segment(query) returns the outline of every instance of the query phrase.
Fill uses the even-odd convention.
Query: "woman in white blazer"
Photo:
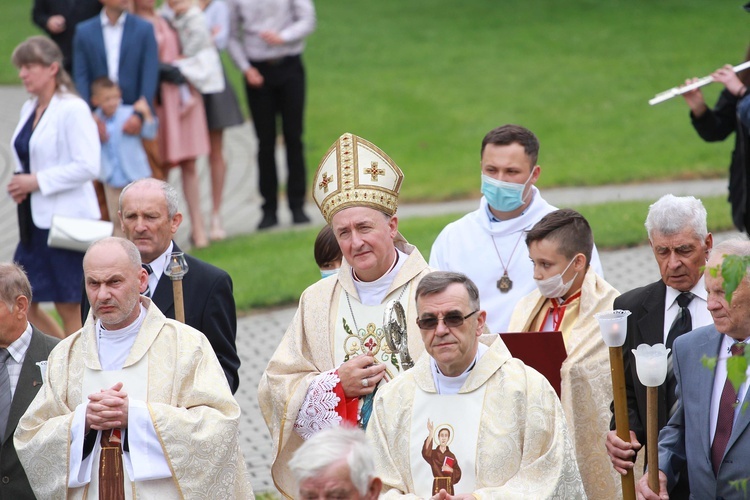
[[[100,142],[97,127],[88,105],[74,93],[74,85],[62,66],[62,54],[53,41],[41,36],[34,36],[21,43],[13,52],[12,60],[26,89],[33,96],[24,105],[10,145],[16,161],[16,171],[6,190],[18,205],[20,241],[13,259],[25,268],[32,286],[33,300],[28,313],[30,322],[44,332],[63,337],[81,328],[80,309],[83,253],[48,247],[47,242],[52,216],[56,214],[80,218],[100,219],[100,212],[92,181],[98,176],[100,167]],[[63,322],[63,329],[38,306],[42,302],[53,302]]]

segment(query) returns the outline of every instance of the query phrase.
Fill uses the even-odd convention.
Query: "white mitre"
[[[357,206],[369,207],[391,215],[395,214],[398,204],[398,196],[403,178],[403,172],[383,151],[368,141],[350,133],[345,133],[332,145],[322,159],[314,176],[312,196],[328,224],[336,213],[346,208]]]

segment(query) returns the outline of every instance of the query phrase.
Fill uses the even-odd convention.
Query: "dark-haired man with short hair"
[[[503,125],[487,133],[482,142],[481,155],[482,195],[479,208],[445,227],[433,244],[429,263],[432,268],[465,273],[478,285],[488,314],[487,324],[491,333],[508,332],[508,323],[515,304],[535,288],[532,266],[523,240],[527,231],[546,214],[557,209],[544,200],[535,185],[541,174],[541,168],[537,163],[540,143],[532,131],[517,125]],[[604,275],[595,246],[590,261],[598,275]]]
[[[416,289],[417,323],[427,355],[419,357],[414,367],[383,387],[375,397],[373,416],[367,431],[375,455],[376,471],[383,483],[383,498],[400,498],[404,496],[437,499],[514,498],[585,498],[570,436],[560,403],[553,389],[543,376],[513,357],[498,336],[492,336],[489,347],[479,339],[484,329],[486,312],[481,308],[477,286],[462,273],[432,272],[423,277]],[[440,468],[422,459],[424,448],[439,447],[442,429],[449,429],[449,436],[443,433],[444,446],[453,456],[444,456]],[[461,474],[453,474],[460,461]],[[430,435],[425,442],[425,427]]]
[[[588,265],[593,248],[593,234],[588,222],[581,214],[571,209],[561,209],[545,215],[527,234],[526,243],[533,268],[533,278],[537,288],[518,302],[511,318],[509,327],[510,331],[562,331],[567,357],[561,367],[561,399],[567,423],[571,428],[579,468],[589,498],[617,498],[621,497],[619,476],[613,472],[609,458],[603,445],[609,428],[609,405],[612,399],[608,349],[601,336],[595,314],[613,309],[613,301],[620,294]]]

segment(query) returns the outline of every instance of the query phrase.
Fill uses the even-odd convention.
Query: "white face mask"
[[[549,278],[541,280],[535,280],[537,287],[542,295],[547,298],[559,298],[565,295],[570,289],[574,281],[578,274],[578,272],[567,282],[563,282],[563,275],[574,261],[576,257],[574,257],[562,272]]]

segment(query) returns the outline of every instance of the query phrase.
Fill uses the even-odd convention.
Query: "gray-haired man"
[[[634,466],[636,453],[646,441],[646,390],[639,380],[630,350],[643,343],[651,345],[661,343],[670,348],[674,339],[690,330],[713,323],[707,307],[707,297],[702,270],[713,244],[713,237],[707,230],[705,209],[700,201],[692,196],[680,197],[666,195],[650,206],[645,225],[648,232],[650,244],[660,270],[661,280],[625,293],[614,300],[614,308],[629,310],[627,339],[623,348],[631,440],[629,444],[619,439],[613,430],[608,434],[606,446],[615,469],[623,473]],[[659,389],[658,402],[658,428],[664,427],[676,406],[674,391],[674,376],[670,374]],[[686,471],[670,493],[674,498],[686,498],[690,494]],[[614,430],[614,417],[610,426]]]
[[[299,484],[299,498],[306,500],[332,498],[358,500],[376,500],[382,488],[382,482],[375,475],[375,469],[371,451],[362,430],[342,426],[326,429],[316,434],[302,445],[295,453],[288,464]]]

